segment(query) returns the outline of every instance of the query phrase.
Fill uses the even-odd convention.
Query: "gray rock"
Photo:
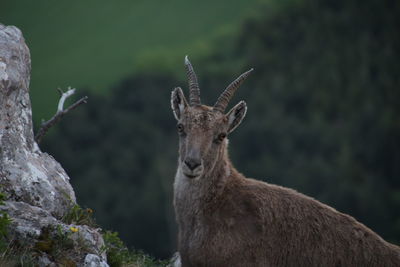
[[[33,206],[23,202],[5,201],[5,205],[0,206],[0,210],[7,212],[12,219],[11,226],[10,230],[12,235],[12,239],[18,240],[22,240],[26,242],[34,242],[41,234],[43,229],[53,225],[56,225],[58,222],[49,212],[41,208]]]
[[[181,267],[182,263],[181,265],[181,260],[179,252],[175,252],[171,259],[170,258],[170,263],[166,266],[171,267]]]
[[[61,220],[76,203],[75,194],[69,182],[69,177],[57,161],[49,155],[42,152],[35,141],[32,126],[32,116],[29,95],[29,86],[31,63],[29,50],[19,29],[13,26],[5,26],[0,23],[0,190],[6,194],[5,205],[0,206],[0,210],[5,211],[11,217],[10,238],[20,244],[39,249],[41,244],[45,247],[43,239],[50,240],[47,246],[53,246],[60,237],[72,247],[66,248],[69,257],[67,261],[73,259],[77,266],[107,266],[103,239],[99,229],[95,229],[85,225],[69,225]],[[58,262],[44,249],[42,255],[36,257],[39,266],[59,266]]]
[[[98,256],[93,254],[87,254],[85,258],[84,265],[82,266],[87,267],[109,267],[109,265]]]
[[[42,255],[38,257],[38,261],[37,263],[39,267],[56,267],[56,264],[50,261],[50,260],[46,255]]]
[[[72,203],[76,201],[74,192],[69,182],[69,178],[59,163],[46,153],[42,153],[34,140],[32,125],[32,116],[29,95],[30,66],[31,62],[29,50],[19,29],[13,26],[0,25],[0,186],[10,199],[17,201],[22,201],[44,209],[57,217],[61,217],[68,209]]]

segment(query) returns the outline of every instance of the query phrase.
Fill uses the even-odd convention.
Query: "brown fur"
[[[239,124],[245,113],[241,114],[237,110],[243,111],[243,104],[240,108],[235,107],[226,115],[204,106],[188,106],[180,89],[173,92],[172,105],[177,119],[184,130],[180,133],[178,169],[174,185],[174,205],[179,228],[178,249],[183,267],[198,266],[332,266],[400,266],[400,248],[387,242],[371,230],[351,217],[294,190],[243,177],[232,165],[228,157],[227,148],[228,143],[226,139],[219,143],[215,141],[219,134],[237,126],[228,122]],[[189,171],[184,162],[189,156],[201,158],[201,165],[194,170],[202,174],[196,178],[184,175]],[[229,120],[229,114],[238,114],[236,120]]]

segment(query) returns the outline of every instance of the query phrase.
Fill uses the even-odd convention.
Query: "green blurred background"
[[[176,85],[187,89],[183,60],[188,53],[198,75],[204,103],[213,104],[219,94],[237,75],[251,67],[256,69],[233,99],[232,105],[244,98],[248,104],[247,118],[231,137],[230,153],[235,166],[247,176],[290,187],[298,190],[355,217],[391,242],[400,244],[400,2],[396,0],[258,0],[187,1],[182,0],[54,1],[4,0],[0,10],[0,22],[7,25],[17,25],[23,32],[32,54],[31,97],[36,128],[42,118],[49,119],[56,109],[58,97],[57,88],[76,87],[81,95],[89,95],[89,103],[70,113],[44,140],[40,147],[56,158],[69,174],[80,204],[94,209],[96,220],[103,228],[118,231],[122,239],[130,246],[161,258],[169,257],[175,249],[176,228],[172,205],[172,185],[177,155],[177,136],[169,102],[170,92]]]

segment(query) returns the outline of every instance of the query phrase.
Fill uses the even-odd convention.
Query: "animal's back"
[[[198,220],[194,219],[196,229],[192,230],[187,244],[186,266],[400,266],[400,251],[399,247],[389,244],[368,228],[350,216],[341,213],[326,205],[293,190],[251,179],[241,178],[228,184],[223,194],[224,198],[209,203],[204,212]]]
[[[239,247],[254,246],[256,257],[247,252],[249,262],[259,258],[262,264],[257,266],[400,266],[400,248],[387,242],[371,230],[353,218],[296,191],[279,186],[266,183],[252,179],[248,179],[238,174],[239,179],[229,184],[224,195],[228,196],[219,209],[222,218],[231,218],[231,223],[236,222],[230,231],[239,233],[236,240],[232,240]],[[227,233],[226,228],[230,219],[223,219],[226,221],[223,232]],[[236,259],[235,253],[232,249],[230,255]]]

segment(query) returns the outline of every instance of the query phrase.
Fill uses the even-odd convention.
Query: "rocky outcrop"
[[[10,237],[22,244],[28,244],[39,247],[37,261],[40,266],[56,266],[60,264],[46,250],[46,246],[41,250],[40,246],[44,241],[44,235],[49,241],[62,237],[70,240],[69,249],[75,253],[68,260],[70,266],[107,266],[103,240],[99,230],[85,225],[70,225],[63,219],[76,204],[75,194],[69,182],[69,177],[58,162],[48,154],[42,152],[34,140],[32,124],[32,114],[29,96],[29,85],[31,65],[30,53],[20,30],[13,26],[5,26],[0,24],[0,189],[6,196],[5,204],[0,209],[7,212],[12,220],[10,228]]]

